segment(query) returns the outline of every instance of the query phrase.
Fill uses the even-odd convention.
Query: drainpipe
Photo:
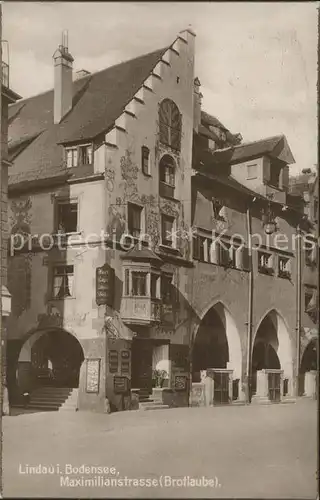
[[[301,326],[301,231],[299,223],[297,229],[297,282],[296,305],[296,343],[297,341],[296,348],[297,355],[296,368],[296,396],[299,397],[299,386],[300,364],[300,354],[301,346],[300,348]]]
[[[0,374],[1,378],[0,383],[0,433],[2,437],[2,423],[3,401],[3,393],[4,389],[3,382],[2,370],[3,342],[3,336],[2,305],[2,259],[3,255],[2,244],[2,5],[0,2]],[[0,496],[2,493],[2,474],[0,474]],[[0,442],[0,455],[2,458],[2,439],[1,437]]]
[[[246,371],[246,382],[245,386],[246,390],[246,404],[250,404],[251,400],[252,370],[252,327],[253,305],[253,276],[252,253],[252,239],[251,216],[250,205],[248,205],[246,214],[247,226],[248,249],[249,271],[249,279],[248,302],[248,309],[247,332],[247,348]]]

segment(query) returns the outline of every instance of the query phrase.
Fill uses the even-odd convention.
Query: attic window
[[[92,150],[93,152],[92,144],[86,144],[82,145],[76,146],[66,148],[66,159],[67,167],[70,168],[82,165],[88,165],[92,164]]]

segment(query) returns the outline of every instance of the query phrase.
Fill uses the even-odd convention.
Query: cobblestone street
[[[144,411],[126,412],[108,415],[80,412],[22,414],[3,418],[4,444],[3,471],[4,497],[140,497],[153,498],[230,497],[315,499],[317,494],[316,470],[317,464],[317,406],[315,401],[300,400],[295,404],[263,406],[216,407],[208,409],[184,408],[156,411]],[[154,486],[109,487],[101,485],[105,479],[126,478],[145,479],[154,480]],[[76,473],[70,476],[70,466],[76,468],[82,465],[115,468],[111,473]],[[28,474],[28,467],[41,465],[45,466],[54,465],[55,474]],[[184,476],[189,476],[189,486],[170,487],[171,479],[181,478],[182,485]],[[212,486],[190,487],[190,478],[204,481],[213,479]],[[81,481],[96,477],[94,485],[83,486]]]

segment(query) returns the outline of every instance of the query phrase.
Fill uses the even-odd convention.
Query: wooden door
[[[152,344],[150,341],[142,340],[134,340],[132,346],[132,388],[146,389],[151,395],[152,391]]]

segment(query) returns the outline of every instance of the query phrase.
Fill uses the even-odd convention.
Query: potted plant
[[[155,369],[154,368],[152,377],[153,381],[153,387],[160,388],[162,388],[165,380],[168,379],[168,374],[166,370],[161,370]]]

